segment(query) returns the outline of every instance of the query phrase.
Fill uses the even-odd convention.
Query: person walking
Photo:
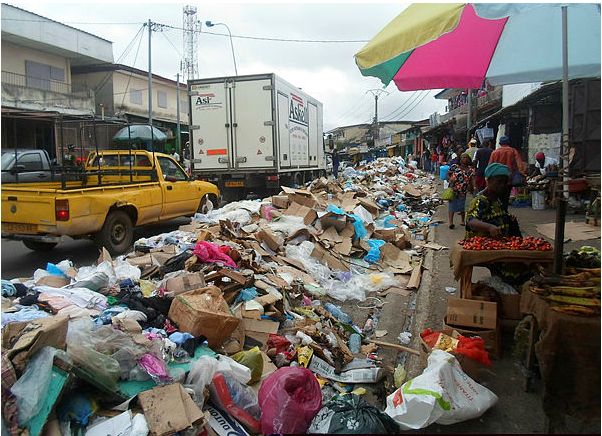
[[[477,146],[477,140],[474,138],[472,138],[469,143],[468,145],[468,149],[466,151],[469,155],[472,161],[474,162],[474,157],[478,149]]]
[[[449,203],[448,209],[449,215],[449,228],[454,230],[455,226],[453,222],[454,214],[457,213],[461,216],[461,225],[465,226],[465,210],[466,196],[469,191],[474,193],[474,170],[471,166],[471,160],[469,154],[465,152],[460,155],[459,163],[451,166],[446,176],[448,182],[450,187],[453,191],[454,197]]]
[[[493,151],[490,157],[489,164],[495,163],[499,163],[508,167],[510,171],[510,174],[507,186],[502,195],[499,198],[507,211],[512,185],[511,183],[514,172],[517,171],[524,175],[522,168],[523,165],[521,157],[518,150],[510,146],[510,140],[508,136],[504,135],[499,139],[500,148]]]
[[[494,149],[494,142],[491,138],[481,148],[477,149],[473,159],[475,166],[475,184],[476,188],[479,192],[486,188],[486,184],[485,171],[489,163],[490,158],[492,153]]]
[[[176,147],[174,146],[171,150],[171,156],[176,162],[180,163],[180,158],[179,154],[176,151]]]
[[[335,179],[338,178],[338,172],[340,160],[339,155],[336,149],[335,149],[332,155],[333,174]]]

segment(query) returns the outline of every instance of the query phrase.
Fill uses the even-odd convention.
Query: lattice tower
[[[188,5],[183,7],[183,25],[184,31],[183,40],[184,50],[183,75],[187,80],[197,78],[199,73],[198,69],[197,52],[196,50],[198,34],[200,31],[200,23],[196,18],[197,7]]]

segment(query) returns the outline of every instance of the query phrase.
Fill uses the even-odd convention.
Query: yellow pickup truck
[[[17,184],[2,184],[1,195],[1,222],[2,238],[20,240],[31,250],[49,251],[68,236],[74,238],[92,237],[98,245],[106,247],[112,255],[124,253],[133,245],[133,227],[155,223],[181,216],[190,216],[198,212],[205,213],[217,206],[220,193],[217,187],[210,183],[191,179],[177,162],[169,155],[139,150],[111,150],[91,153],[86,162],[85,169],[80,179],[61,183],[56,182]]]

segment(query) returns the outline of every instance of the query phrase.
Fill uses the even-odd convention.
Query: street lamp
[[[230,39],[232,53],[235,71],[235,75],[237,76],[237,70],[235,57],[232,40],[232,36],[229,27],[224,23],[213,23],[210,21],[206,21],[205,23],[207,27],[212,27],[218,25],[222,25],[226,27],[228,31]]]

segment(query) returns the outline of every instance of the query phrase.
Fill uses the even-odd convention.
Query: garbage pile
[[[339,180],[319,178],[303,189],[282,188],[282,192],[262,201],[240,201],[199,216],[175,231],[137,240],[133,252],[114,259],[103,249],[96,265],[77,268],[68,260],[35,271],[33,277],[2,281],[2,326],[3,418],[9,435],[27,427],[32,436],[53,429],[56,434],[121,435],[224,434],[233,431],[240,434],[275,433],[397,432],[399,409],[389,414],[361,398],[367,390],[359,385],[382,381],[386,369],[380,367],[372,334],[378,321],[379,297],[394,288],[418,289],[423,250],[444,248],[425,241],[438,200],[427,176],[393,159],[380,159],[356,170],[348,167]],[[350,299],[367,302],[372,309],[362,330],[338,305]],[[406,372],[400,366],[395,369],[395,385],[400,389]]]

